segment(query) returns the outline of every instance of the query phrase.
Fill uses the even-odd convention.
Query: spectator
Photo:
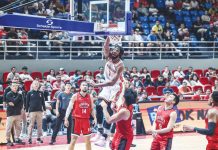
[[[36,121],[37,124],[37,142],[42,143],[43,143],[43,140],[41,139],[42,133],[42,127],[43,111],[45,114],[46,109],[45,105],[45,101],[43,92],[39,91],[39,86],[40,86],[38,81],[33,81],[32,86],[33,90],[29,91],[27,94],[27,104],[26,108],[27,116],[30,116],[30,120],[28,136],[29,138],[28,143],[31,144],[32,144],[32,130],[34,127]]]
[[[163,29],[163,28],[161,24],[160,25],[160,21],[156,21],[156,24],[152,27],[152,31],[154,31],[157,36],[158,36],[160,40],[164,40],[162,39]]]
[[[140,80],[141,79],[146,78],[147,75],[151,76],[148,69],[146,68],[148,67],[143,67],[140,74],[139,75]]]
[[[202,100],[208,100],[209,99],[211,94],[211,90],[209,89],[207,89],[205,93],[206,94],[203,98]]]
[[[173,94],[174,92],[172,88],[170,88],[170,83],[168,81],[165,85],[165,89],[164,87],[162,93],[163,91],[163,95],[164,94],[168,93]]]
[[[179,88],[179,94],[188,95],[194,94],[193,93],[190,87],[187,86],[187,81],[186,83],[185,80]]]
[[[214,86],[212,88],[213,91],[218,91],[218,81],[217,78],[214,82]]]
[[[188,0],[184,0],[183,5],[182,3],[182,8],[185,10],[190,10],[191,9],[191,5],[189,1]]]
[[[137,55],[138,54],[139,55],[143,55],[143,51],[144,43],[143,42],[144,40],[141,34],[140,33],[139,29],[137,28],[133,35],[133,41],[136,41],[134,44],[135,47],[140,47],[136,49],[138,49]]]
[[[8,75],[6,80],[7,82],[11,82],[14,77],[19,78],[19,73],[16,72],[16,67],[13,67],[12,66],[11,71]]]
[[[145,79],[144,86],[144,87],[153,86],[154,86],[154,84],[151,80],[151,76],[149,75],[147,75]]]
[[[69,76],[66,74],[65,74],[64,70],[65,72],[64,68],[60,68],[59,71],[59,75],[61,76],[61,80],[64,81],[69,80]]]
[[[172,76],[171,71],[170,71],[168,66],[165,66],[164,70],[163,71],[162,76],[165,78],[163,79],[170,80],[171,76]]]
[[[184,78],[185,76],[185,75],[182,70],[182,67],[180,66],[178,66],[176,71],[174,73],[174,78]]]
[[[131,84],[133,84],[134,88],[143,87],[142,81],[140,80],[139,79],[138,75],[134,75],[133,78],[133,80]]]
[[[190,5],[191,9],[194,10],[198,10],[199,8],[199,4],[197,0],[191,0]]]
[[[76,85],[74,86],[78,88],[80,87],[77,85],[78,80],[82,79],[83,77],[83,75],[82,75],[80,70],[76,70],[74,75],[72,76],[70,76],[70,82],[72,85]]]
[[[161,86],[165,86],[166,82],[165,83],[164,78],[161,74],[160,76],[159,74],[158,79],[154,84],[155,84],[155,87]]]
[[[13,55],[13,56],[17,53],[15,52],[9,52],[12,51],[18,51],[18,41],[11,40],[13,41],[7,41],[7,46],[9,46],[7,49],[9,53],[7,54],[9,55]],[[10,31],[7,33],[6,38],[7,39],[18,39],[18,36],[16,31],[15,28],[10,28]]]
[[[20,78],[22,82],[29,81],[33,81],[33,78],[29,75],[27,66],[23,66],[25,67],[22,67],[22,73],[20,74]]]
[[[15,135],[15,143],[24,144],[20,138],[19,140],[19,137],[21,133],[21,111],[23,107],[23,103],[22,96],[19,92],[18,94],[18,86],[20,86],[16,83],[12,83],[11,86],[11,91],[7,93],[6,98],[7,109],[6,114],[7,114],[6,129],[6,135],[7,145],[9,146],[13,146],[13,144],[10,139],[11,137],[12,128],[14,127]]]
[[[198,86],[196,85],[201,86],[202,86],[201,82],[199,80],[198,76],[195,74],[193,74],[190,78],[189,82],[191,86]]]
[[[40,88],[39,88],[42,93],[43,91],[43,94],[45,101],[49,101],[48,96],[49,96],[49,92],[46,90],[46,86],[44,84],[40,84]]]
[[[55,75],[56,77],[55,70],[54,69],[50,69],[49,71],[49,75],[47,75],[47,79],[45,79],[49,82],[53,82],[51,81],[56,80],[56,79]]]
[[[144,89],[141,94],[138,98],[138,103],[141,103],[151,101],[151,100],[148,96],[146,91]]]
[[[56,81],[54,82],[52,86],[53,86],[53,90],[60,89],[63,84],[64,86],[64,82],[61,80],[61,76],[59,75],[56,76]]]
[[[51,124],[51,128],[54,132],[55,123],[56,125],[56,119],[57,119],[55,115],[53,115],[53,110],[51,104],[47,102],[45,102],[46,112],[47,113],[43,115],[42,126],[43,132],[43,136],[47,136],[49,135],[48,130],[48,126],[50,122]]]
[[[154,7],[154,5],[155,4],[151,3],[149,9],[149,14],[150,14],[154,16],[158,14],[158,9]]]
[[[95,99],[97,99],[98,95],[96,91],[94,90],[93,86],[89,86],[88,89],[88,93]]]
[[[99,67],[99,71],[101,71],[95,76],[97,77],[102,81],[106,80],[105,79],[104,72],[104,67]]]
[[[143,28],[142,28],[140,23],[137,23],[135,29],[134,27],[134,32],[138,32],[138,34],[142,35],[144,33]]]
[[[188,69],[188,71],[185,75],[185,79],[188,80],[189,80],[194,73],[193,69],[194,68],[190,66]]]
[[[174,7],[174,1],[172,0],[166,0],[165,3],[165,5],[168,10],[172,10]]]
[[[128,68],[129,67],[124,67],[123,75],[125,79],[129,81],[131,77],[131,74]]]
[[[202,100],[201,96],[202,92],[203,91],[199,88],[192,97],[192,100],[198,100],[196,101],[201,100]]]
[[[132,66],[131,75],[130,73],[131,77],[132,79],[133,77],[133,76],[137,75],[138,77],[139,73],[137,69],[138,68],[134,66],[133,68]]]
[[[210,21],[210,17],[207,10],[206,12],[205,10],[205,14],[201,16],[201,19],[203,23],[209,23]]]
[[[157,47],[161,45],[157,42],[158,40],[154,30],[151,30],[151,33],[148,35],[147,40],[148,40],[147,47],[152,47],[150,48],[147,49],[150,50],[152,52],[156,51],[156,48],[152,48],[154,47]]]
[[[84,80],[88,81],[93,80],[94,80],[94,79],[90,70],[87,70],[84,77]]]
[[[216,73],[216,69],[212,67],[209,67],[207,73],[206,71],[205,77],[208,77],[209,79],[215,77],[217,77]]]
[[[139,8],[138,7],[138,12],[140,16],[148,16],[149,15],[148,8],[146,8],[146,6],[141,4]]]
[[[181,84],[179,78],[174,78],[172,75],[170,81],[170,86],[175,86],[179,87]]]

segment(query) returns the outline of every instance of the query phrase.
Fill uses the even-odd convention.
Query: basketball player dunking
[[[205,121],[206,125],[206,129],[194,127],[186,125],[183,126],[183,130],[186,131],[194,131],[201,134],[206,135],[207,141],[208,139],[208,143],[206,149],[207,150],[218,150],[218,91],[213,91],[213,92],[208,100],[208,104],[212,107],[208,109],[208,112]]]
[[[123,96],[125,87],[124,82],[123,76],[124,64],[121,58],[124,52],[123,48],[119,45],[115,45],[111,50],[109,46],[110,42],[110,38],[112,37],[107,37],[106,41],[104,45],[104,50],[103,48],[105,58],[107,62],[106,61],[104,73],[105,78],[105,82],[96,84],[97,83],[91,82],[91,84],[95,87],[103,87],[103,89],[100,93],[98,99],[99,104],[103,99],[108,105],[108,110],[111,116],[114,112],[110,109],[112,108],[113,109],[123,104],[124,103],[122,98]],[[99,146],[105,146],[107,137],[111,133],[110,129],[111,125],[106,122],[104,122],[104,131],[103,128],[103,124],[102,126],[103,120],[103,111],[101,106],[100,105],[96,105],[97,120],[98,126],[98,132],[94,138],[91,140],[96,142],[94,143]]]
[[[85,81],[80,84],[80,92],[77,93],[73,95],[70,102],[66,112],[65,119],[65,123],[64,121],[65,126],[69,126],[68,118],[72,110],[73,122],[73,128],[72,133],[73,137],[69,146],[69,150],[74,150],[74,147],[78,137],[82,133],[85,138],[86,148],[86,150],[91,150],[91,145],[90,138],[91,134],[90,125],[90,115],[92,115],[94,119],[95,124],[96,123],[96,119],[93,107],[93,100],[89,94],[87,93],[88,91],[88,85]]]

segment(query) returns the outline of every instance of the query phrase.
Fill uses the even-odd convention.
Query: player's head
[[[166,104],[176,106],[179,102],[179,97],[175,94],[171,94],[168,96],[167,97],[165,100],[165,102]]]
[[[218,106],[218,91],[213,91],[213,92],[210,96],[209,101],[208,99],[208,104],[211,106]]]
[[[80,90],[83,92],[88,92],[88,83],[86,81],[82,81],[84,82],[81,82],[80,86]]]
[[[112,59],[116,59],[119,58],[117,57],[122,58],[122,56],[124,53],[124,51],[122,47],[117,44],[112,48],[111,48],[110,52]]]
[[[136,92],[129,88],[125,90],[124,96],[127,107],[128,106],[132,104],[136,103],[137,95],[137,93]]]

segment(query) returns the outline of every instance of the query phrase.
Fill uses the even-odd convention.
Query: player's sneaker
[[[101,136],[102,135],[98,132],[97,132],[94,137],[93,136],[90,140],[91,142],[95,142],[99,140]]]
[[[98,141],[97,140],[94,144],[101,147],[105,147],[106,146],[106,142],[105,137],[101,136]]]
[[[37,138],[37,143],[43,143],[43,140],[41,138]]]

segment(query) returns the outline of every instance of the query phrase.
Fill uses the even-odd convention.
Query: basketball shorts
[[[121,84],[116,84],[113,86],[103,87],[102,91],[99,94],[99,98],[103,98],[106,102],[115,102],[118,106],[122,104],[123,104],[123,98],[122,100],[124,93],[125,87],[124,83],[119,83]]]
[[[157,137],[153,139],[151,146],[151,150],[171,150],[172,146],[172,138],[161,138]]]
[[[131,146],[133,140],[133,136],[125,137],[119,133],[115,133],[115,134],[112,141],[111,145],[111,149],[114,150],[129,150]]]
[[[80,134],[86,135],[88,135],[86,136],[91,135],[90,124],[90,119],[88,118],[74,118],[73,120],[73,124],[72,128],[73,126],[72,133],[73,135],[80,136]]]

